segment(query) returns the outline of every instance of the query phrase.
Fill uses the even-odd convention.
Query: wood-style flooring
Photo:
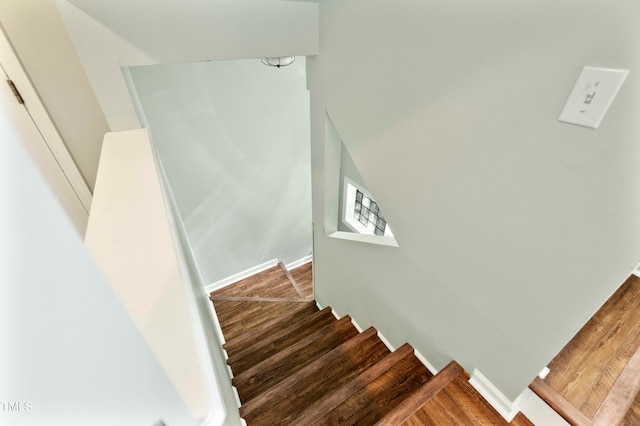
[[[505,425],[528,426],[533,425],[522,413],[518,413],[510,423],[506,422],[470,384],[468,374],[465,373],[457,378],[429,402],[403,425],[408,426],[430,425],[437,426],[480,425]]]
[[[392,352],[382,341],[373,327],[359,333],[348,316],[336,319],[330,308],[320,310],[313,300],[312,264],[304,265],[289,272],[281,264],[210,294],[226,342],[223,346],[228,356],[227,362],[233,374],[232,383],[236,389],[241,403],[240,414],[250,426],[299,425],[413,425],[456,426],[460,425],[499,426],[508,424],[480,395],[468,382],[468,374],[454,361],[434,376],[419,360],[410,345],[406,344]],[[510,424],[519,426],[532,426],[531,422],[520,413]]]
[[[549,364],[550,374],[542,381],[538,379],[532,384],[532,389],[547,395],[543,399],[561,396],[570,406],[558,409],[568,411],[569,421],[575,424],[633,425],[640,426],[640,398],[636,396],[640,387],[640,278],[632,275]],[[564,402],[546,401],[552,404],[564,405]]]

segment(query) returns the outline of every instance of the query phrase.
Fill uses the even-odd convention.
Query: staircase
[[[280,264],[261,273],[216,291],[210,294],[226,342],[223,346],[228,356],[227,362],[233,374],[232,382],[240,399],[240,415],[250,425],[440,425],[504,425],[509,424],[468,384],[469,375],[454,360],[434,376],[415,355],[412,347],[408,343],[391,352],[372,327],[359,333],[348,315],[337,320],[330,308],[319,309],[312,298],[311,263],[289,272]],[[515,425],[533,425],[520,412],[511,423]]]

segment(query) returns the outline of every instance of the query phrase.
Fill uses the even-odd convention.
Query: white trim
[[[528,388],[526,388],[519,397],[520,401],[519,407],[521,412],[535,425],[554,426],[569,426],[569,423],[564,419],[538,396]]]
[[[313,255],[309,255],[285,265],[286,270],[291,270],[306,264],[312,262],[313,258]]]
[[[416,349],[412,346],[414,351],[414,355],[421,361],[430,372],[434,375],[438,373],[438,369],[437,369]],[[396,349],[380,331],[377,332],[378,336],[381,340],[393,353]]]
[[[278,264],[278,258],[267,261],[261,264],[248,269],[213,283],[206,286],[205,289],[208,294],[216,290],[229,285],[256,274],[273,267]]]
[[[421,352],[414,348],[414,353],[415,355],[425,366],[433,375],[437,374],[439,370],[424,357]]]
[[[507,422],[511,422],[520,410],[519,406],[521,402],[522,394],[514,401],[510,400],[477,369],[474,369],[469,382],[489,403]]]
[[[638,263],[633,269],[631,273],[632,274],[638,277],[640,277],[640,263]]]
[[[359,191],[365,196],[373,202],[374,200],[371,194],[366,190],[357,184],[349,178],[345,176],[344,179],[344,183],[341,218],[342,223],[354,232],[359,234],[372,235],[379,237],[382,237],[375,234],[374,231],[363,225],[352,215],[355,207],[355,200],[356,192]],[[388,223],[387,224],[384,236],[393,238],[393,234]],[[351,213],[348,216],[347,212]]]
[[[365,330],[352,318],[351,317],[351,321],[354,326],[358,331],[360,333],[361,333]]]
[[[539,378],[544,380],[550,372],[550,370],[548,367],[544,367],[543,369],[538,375]]]
[[[414,347],[414,354],[425,366],[433,375],[437,374],[438,370],[417,350]],[[380,331],[376,330],[377,331],[377,335],[386,347],[393,353],[396,349],[389,341]],[[360,333],[364,332],[363,326],[362,328],[352,316],[351,318],[351,322]],[[342,318],[332,307],[332,314],[338,319]],[[319,309],[324,309],[317,302],[316,303]]]
[[[383,236],[369,235],[350,232],[336,231],[326,235],[327,237],[346,240],[387,246],[390,247],[400,247],[394,237]]]
[[[217,336],[221,347],[226,341],[223,334],[213,303],[208,303],[207,305],[210,313],[213,324],[214,330]],[[228,358],[228,354],[223,348],[223,352],[225,356],[225,362]]]

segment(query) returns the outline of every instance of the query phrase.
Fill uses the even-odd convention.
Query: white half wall
[[[253,58],[264,56],[294,56],[313,55],[318,53],[318,5],[313,3],[266,0],[216,0],[212,1],[190,0],[146,0],[138,1],[116,0],[105,2],[78,0],[56,0],[101,106],[113,131],[131,129],[141,127],[120,68],[126,66]]]
[[[24,149],[12,125],[4,115],[0,115],[0,257],[0,417],[1,425],[24,426],[42,425],[59,426],[134,426],[159,424],[193,426],[200,424],[189,412],[182,399],[104,277],[96,266],[72,224]]]
[[[221,410],[219,397],[214,392],[214,378],[206,357],[204,337],[200,324],[200,318],[194,305],[192,290],[185,277],[176,247],[176,234],[168,215],[170,207],[166,204],[147,129],[110,133],[105,136],[85,243],[110,284],[189,409],[194,418],[205,419],[214,409]]]

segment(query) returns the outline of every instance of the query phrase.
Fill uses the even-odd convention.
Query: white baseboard
[[[300,259],[285,265],[285,266],[287,270],[291,270],[308,263],[312,261],[313,257],[314,256],[310,255]]]
[[[507,422],[511,422],[520,410],[520,405],[521,395],[514,401],[510,400],[478,370],[475,368],[469,382],[498,412]]]
[[[209,293],[221,288],[249,277],[272,267],[276,266],[278,263],[278,259],[273,259],[253,267],[208,285],[204,288]]]
[[[414,347],[414,354],[425,366],[433,375],[437,374],[438,370],[417,350]],[[396,349],[380,331],[377,331],[377,334],[380,339],[391,352],[394,352]],[[351,321],[355,327],[361,334],[364,330],[352,316]],[[339,320],[342,316],[337,313],[333,308],[332,311],[333,315]],[[319,309],[323,309],[317,302],[316,303]]]
[[[278,264],[279,260],[276,258],[263,263],[218,281],[210,284],[205,287],[205,290],[209,293],[229,285],[273,267]],[[288,270],[294,269],[312,261],[312,254],[285,265]]]
[[[419,351],[414,348],[414,353],[417,358],[425,365],[430,372],[434,375],[438,373],[438,371]]]
[[[537,395],[528,388],[524,390],[520,396],[520,410],[534,425],[555,426],[570,426],[568,422],[564,419],[554,410],[548,405]]]

